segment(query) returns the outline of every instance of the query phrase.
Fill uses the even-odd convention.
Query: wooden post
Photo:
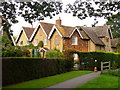
[[[101,62],[101,71],[103,71],[103,62]]]
[[[110,66],[110,60],[109,63],[109,71],[110,69],[111,64]]]

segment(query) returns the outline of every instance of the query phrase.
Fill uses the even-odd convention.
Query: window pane
[[[72,39],[72,45],[77,45],[77,37],[73,36]]]
[[[59,45],[60,41],[60,39],[59,35],[56,35],[55,38],[55,45]]]
[[[29,41],[27,40],[26,39],[26,44],[29,45]]]
[[[23,46],[23,41],[21,39],[19,42],[20,47],[22,44]]]
[[[38,39],[34,39],[34,45],[37,46],[38,44]]]
[[[44,41],[44,45],[47,45],[47,38],[45,36]]]

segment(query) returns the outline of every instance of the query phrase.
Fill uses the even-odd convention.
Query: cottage
[[[22,27],[21,31],[16,40],[17,45],[22,46],[29,45],[27,44],[31,43],[35,46],[37,46],[40,41],[43,41],[44,45],[43,48],[38,48],[43,51],[44,50],[45,52],[50,50],[54,50],[55,48],[61,51],[62,53],[65,50],[70,48],[79,51],[103,51],[112,52],[116,52],[116,50],[113,50],[114,46],[112,45],[113,39],[112,41],[113,37],[109,26],[105,25],[103,26],[89,27],[81,26],[83,27],[78,26],[76,27],[66,26],[62,25],[62,21],[59,17],[59,19],[55,21],[57,22],[54,24],[42,22],[39,22],[35,29],[34,28]]]

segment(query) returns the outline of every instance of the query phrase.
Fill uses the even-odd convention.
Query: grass
[[[58,83],[62,82],[66,80],[72,79],[72,78],[87,74],[93,72],[91,71],[71,71],[73,72],[69,72],[57,75],[53,76],[51,76],[39,79],[29,81],[14,85],[10,85],[10,86],[3,87],[3,89],[6,88],[44,88]]]
[[[85,84],[81,85],[83,86],[79,86],[75,89],[80,88],[118,88],[118,82],[119,76],[116,76],[119,74],[118,71],[116,71],[112,72],[114,71],[110,72],[112,71],[105,73],[102,74],[98,77],[90,81]]]

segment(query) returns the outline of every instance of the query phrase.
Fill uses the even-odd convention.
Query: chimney
[[[56,25],[61,26],[61,21],[62,23],[60,16],[58,20],[56,20]]]

